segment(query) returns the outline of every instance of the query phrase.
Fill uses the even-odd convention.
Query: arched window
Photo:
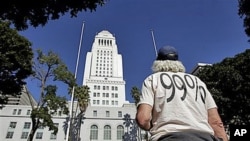
[[[98,127],[96,125],[92,125],[90,131],[90,140],[98,140]]]
[[[122,125],[118,125],[120,126],[117,126],[117,140],[122,140],[124,133],[124,127]]]
[[[111,140],[111,127],[109,125],[105,125],[104,128],[104,140]]]

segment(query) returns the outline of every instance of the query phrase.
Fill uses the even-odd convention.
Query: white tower
[[[115,38],[108,30],[103,30],[96,35],[92,47],[92,51],[87,53],[86,58],[84,75],[83,80],[83,85],[87,85],[90,89],[90,106],[113,107],[121,107],[125,102],[125,82],[123,79],[123,71],[122,56],[118,52]]]

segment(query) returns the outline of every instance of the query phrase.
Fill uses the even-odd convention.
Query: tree
[[[135,119],[131,119],[131,115],[129,114],[125,114],[123,119],[124,121],[123,123],[126,128],[126,130],[123,136],[123,140],[128,141],[136,141],[140,140],[139,141],[141,140],[140,136],[137,135],[137,133],[139,130],[140,129],[137,124]]]
[[[5,20],[7,20],[14,24],[14,25],[17,29],[18,30],[24,30],[28,28],[29,24],[34,27],[38,27],[40,25],[44,26],[48,21],[49,20],[55,20],[61,18],[59,17],[63,15],[66,13],[70,12],[71,17],[76,17],[78,13],[78,12],[90,10],[91,12],[96,9],[98,5],[102,6],[105,2],[105,0],[73,0],[75,1],[69,0],[49,0],[29,1],[25,0],[21,1],[16,0],[12,1],[6,0],[2,0],[0,3],[1,6],[0,11],[0,19]],[[24,5],[24,3],[30,5],[28,6]]]
[[[248,0],[238,0],[239,6],[238,4],[239,10],[238,8],[238,13],[241,18],[243,18],[245,30],[245,33],[248,34],[246,35],[250,37],[250,1]],[[250,43],[250,40],[249,41]]]
[[[137,104],[140,100],[140,96],[141,94],[140,89],[135,86],[133,87],[132,87],[131,92],[132,98],[134,99],[136,106]]]
[[[0,21],[0,104],[4,104],[5,103],[7,98],[6,95],[12,95],[14,96],[20,94],[21,90],[26,83],[25,83],[24,79],[25,79],[32,74],[32,62],[33,54],[31,46],[31,43],[24,37],[19,35],[17,31],[13,29],[10,28],[10,23]]]
[[[135,102],[135,106],[136,105],[139,103],[140,99],[141,91],[138,87],[134,86],[133,88],[132,86],[131,93],[131,94]],[[138,136],[138,140],[142,140],[142,136],[141,129],[138,127],[136,128]],[[145,131],[146,133],[144,137],[143,138],[147,140],[148,140],[148,131]],[[138,126],[136,122],[132,123],[137,125],[135,126]]]
[[[78,100],[77,101],[77,110],[79,106],[80,111],[81,112],[76,115],[73,115],[73,121],[72,119],[71,124],[74,126],[70,126],[71,130],[70,128],[71,134],[70,132],[71,140],[75,141],[79,141],[81,140],[80,138],[81,126],[83,122],[83,118],[85,114],[85,112],[89,103],[89,92],[90,94],[89,87],[86,85],[83,86],[77,87],[74,88],[74,94],[75,92],[74,99]]]
[[[249,65],[250,59],[250,51],[248,48],[245,52],[238,54],[231,58],[225,58],[222,62],[214,64],[211,66],[204,67],[197,75],[206,83],[208,88],[212,93],[217,104],[218,108],[223,120],[227,125],[231,124],[238,125],[250,124],[250,93],[249,95],[250,89],[250,63]]]
[[[52,119],[53,115],[59,111],[59,110],[64,114],[68,114],[69,111],[67,105],[67,101],[65,97],[60,96],[56,95],[57,87],[58,86],[50,84],[50,82],[60,81],[67,85],[70,88],[77,85],[76,84],[73,74],[68,70],[66,65],[62,62],[58,55],[57,55],[51,51],[49,51],[47,55],[45,54],[40,50],[38,50],[37,53],[36,61],[34,61],[33,67],[34,73],[33,77],[40,82],[40,97],[38,103],[38,105],[32,105],[32,109],[31,116],[32,126],[31,131],[28,138],[28,141],[32,141],[35,133],[38,128],[41,127],[48,127],[50,131],[51,129],[55,135],[58,131],[58,127],[54,124]]]

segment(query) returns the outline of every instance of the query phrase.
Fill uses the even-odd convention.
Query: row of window
[[[111,140],[112,138],[111,134],[112,136],[112,133],[111,126],[107,125],[104,126],[103,135],[103,140]],[[98,130],[99,130],[97,125],[92,125],[90,131],[90,140],[98,140]],[[118,125],[120,126],[117,126],[116,133],[116,139],[118,140],[122,140],[124,133],[124,127],[122,125]]]
[[[111,87],[111,90],[117,91],[118,89],[118,87],[117,86],[102,86],[102,90],[109,90],[110,88]],[[101,88],[101,86],[99,85],[94,85],[94,90],[100,90]]]
[[[98,43],[99,45],[112,46],[112,40],[102,39],[98,39]]]
[[[22,111],[22,109],[13,109],[12,115],[21,115]],[[31,110],[27,110],[26,115],[30,115],[31,114]]]
[[[14,135],[14,131],[8,131],[6,137],[6,139],[12,139]],[[39,132],[41,131],[37,132],[36,131],[35,139],[42,139],[43,135],[43,132]],[[23,132],[22,133],[20,138],[23,139],[27,139],[29,134],[29,132],[25,131]],[[51,133],[50,136],[50,140],[56,140],[57,136],[55,134]]]
[[[96,76],[105,76],[103,77],[107,76],[105,77],[111,77],[113,73],[109,71],[102,71],[104,72],[101,71],[96,71],[95,77]],[[97,73],[99,72],[99,74]]]
[[[103,70],[101,69],[105,70],[106,69],[105,66],[107,66],[107,70],[110,70],[108,69],[112,70],[112,64],[109,65],[109,64],[104,65],[106,64],[96,64],[96,69],[99,70],[97,69]],[[99,68],[97,67],[100,66]],[[103,69],[102,67],[103,65]]]
[[[23,130],[24,129],[30,129],[31,125],[31,122],[24,122]],[[10,122],[9,129],[15,129],[16,128],[17,122]],[[38,129],[43,129],[43,127],[39,127]],[[58,123],[55,123],[56,126],[58,126]]]
[[[118,101],[116,101],[112,100],[110,104],[110,101],[108,100],[102,100],[102,105],[111,105],[109,104],[114,105],[118,105]],[[95,105],[101,105],[100,100],[92,100],[92,104]]]
[[[16,128],[17,122],[10,122],[8,130],[6,135],[6,139],[12,139],[14,134],[14,129]],[[31,125],[31,122],[25,122],[24,124],[22,133],[20,138],[23,139],[27,139],[29,134],[30,133],[26,130],[30,129]],[[35,136],[36,139],[42,139],[43,133],[44,132],[40,131],[44,129],[44,127],[39,127],[37,132]],[[56,139],[56,135],[55,135],[52,133],[51,132],[50,139],[52,140]],[[59,125],[58,123],[54,123],[56,124],[54,125],[58,127]]]
[[[106,59],[111,61],[112,64],[112,57],[107,56],[106,58],[105,56],[103,57],[101,56],[99,57],[99,53],[97,53],[97,63],[99,58],[100,60],[101,63],[103,59],[105,63],[105,61]],[[112,56],[112,54],[110,55]],[[102,55],[102,54],[101,53],[101,55]],[[104,53],[104,55],[105,55],[105,54]]]
[[[97,117],[98,115],[97,110],[93,110],[93,117]],[[117,116],[119,117],[122,117],[122,111],[118,111],[117,115],[118,114]],[[110,111],[106,111],[106,117],[110,117]]]
[[[22,109],[13,109],[12,115],[21,115],[22,111]],[[61,116],[62,115],[62,111],[57,111],[59,112],[56,112],[52,115],[57,116],[55,115]],[[30,115],[31,114],[31,110],[29,108],[26,112],[26,115]]]
[[[111,93],[111,98],[118,98],[118,93]],[[93,92],[93,97],[100,97],[100,93],[98,92]],[[109,98],[110,96],[110,94],[108,93],[102,93],[102,97],[105,97]]]
[[[111,140],[112,138],[112,133],[111,126],[107,125],[105,125],[103,129],[103,139],[106,140]],[[93,140],[98,140],[98,134],[99,130],[97,125],[92,125],[90,129],[90,139]],[[124,127],[122,125],[118,125],[120,126],[117,126],[116,135],[116,139],[121,141],[124,134]],[[36,132],[35,139],[43,139],[43,132],[40,130],[39,130]],[[7,132],[6,139],[12,139],[14,135],[14,131],[11,130]],[[23,131],[20,138],[23,139],[27,139],[29,134],[29,132],[25,131]],[[50,135],[50,140],[54,140],[58,137],[52,133]],[[11,122],[10,126],[13,126],[13,123],[17,124],[15,122]],[[29,126],[30,128],[30,124],[28,124]],[[58,124],[57,125],[58,127]]]

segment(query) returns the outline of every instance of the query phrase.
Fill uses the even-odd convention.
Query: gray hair
[[[181,64],[183,63],[177,60],[176,61],[170,60],[156,60],[154,62],[153,61],[152,70],[154,73],[159,72],[185,72],[185,68],[183,64]]]

